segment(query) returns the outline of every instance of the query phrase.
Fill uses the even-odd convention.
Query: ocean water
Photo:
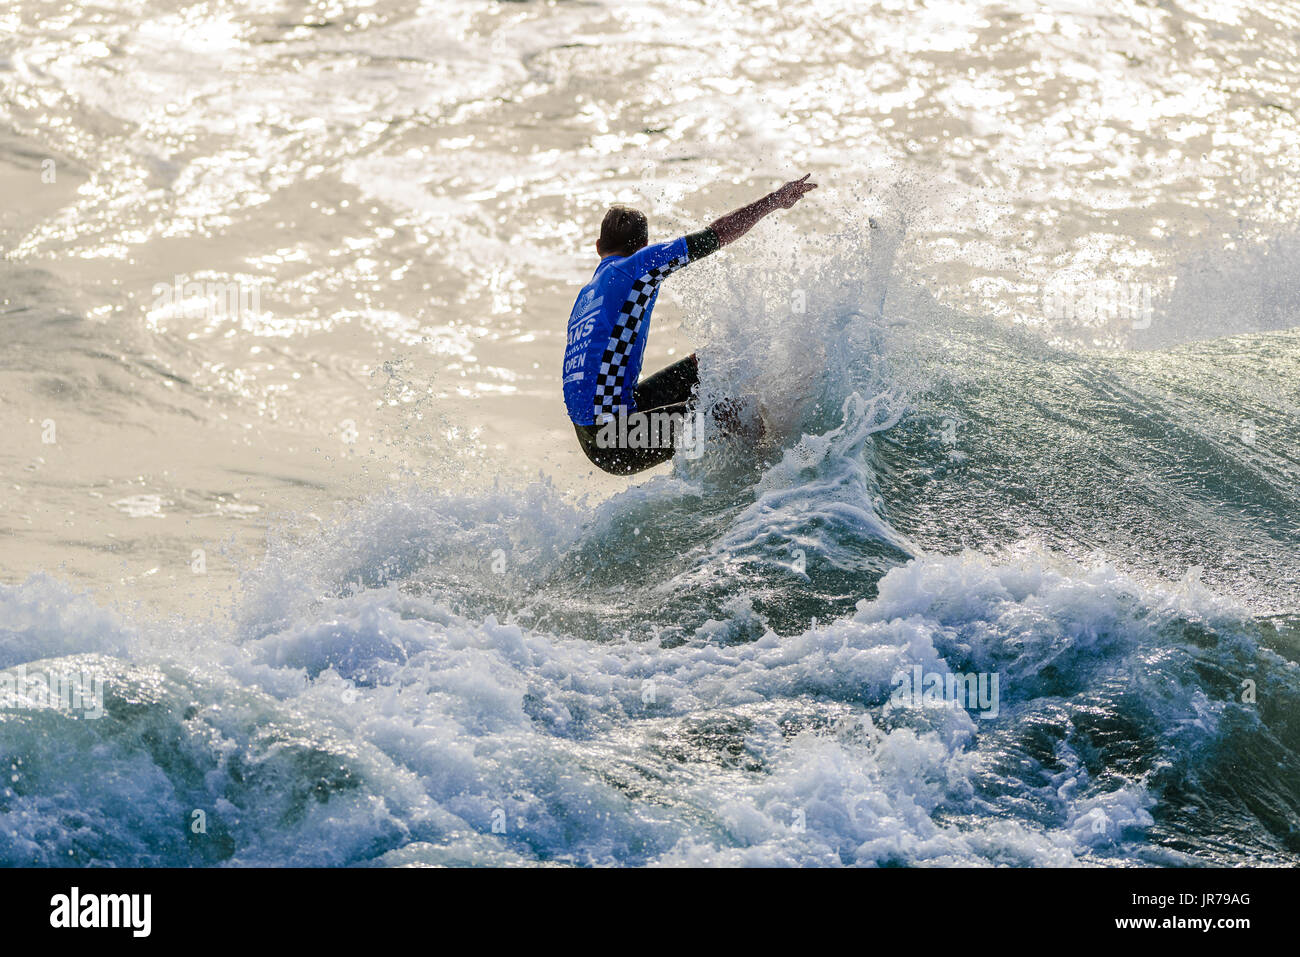
[[[1297,129],[1300,14],[1287,2],[710,2],[105,2],[82,10],[17,0],[0,12],[0,336],[0,856],[4,865],[329,865],[1294,866],[1300,857],[1300,262]],[[705,397],[742,396],[767,428],[761,443],[710,433],[702,454],[627,480],[597,474],[577,449],[559,394],[563,325],[607,203],[641,204],[657,238],[680,234],[806,170],[822,185],[807,201],[668,283],[655,314],[646,370],[698,350]],[[51,701],[52,680],[74,683],[78,700]]]

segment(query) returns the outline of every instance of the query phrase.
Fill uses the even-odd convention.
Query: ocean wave
[[[467,617],[404,579],[319,594],[296,610],[252,604],[237,627],[128,625],[47,578],[1,589],[10,668],[99,674],[104,690],[102,718],[52,708],[4,710],[3,861],[12,864],[341,864],[545,862],[575,864],[1019,864],[1292,861],[1299,800],[1293,712],[1300,689],[1296,665],[1267,648],[1267,628],[1190,576],[1175,585],[1146,585],[1101,561],[1086,567],[1027,545],[1018,555],[921,556],[891,569],[851,615],[779,636],[742,597],[675,641],[545,631],[495,616]],[[997,674],[999,696],[992,709],[898,702],[898,684],[917,670],[924,675]],[[1276,767],[1264,784],[1243,793],[1216,775],[1240,764]],[[302,572],[305,595],[321,584],[318,569]]]

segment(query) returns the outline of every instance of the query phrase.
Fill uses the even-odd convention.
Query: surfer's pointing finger
[[[789,209],[808,192],[815,188],[817,184],[807,182],[811,174],[805,174],[802,178],[788,182],[779,189],[774,195],[775,202],[783,208]]]

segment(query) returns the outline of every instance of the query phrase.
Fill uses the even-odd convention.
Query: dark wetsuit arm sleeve
[[[690,261],[694,262],[705,257],[719,249],[721,245],[719,238],[712,228],[705,229],[685,236],[685,240]]]

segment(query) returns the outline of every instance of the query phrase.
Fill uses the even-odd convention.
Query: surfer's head
[[[596,247],[598,254],[602,257],[613,255],[622,256],[630,256],[648,244],[648,223],[645,215],[641,211],[625,206],[617,205],[611,207],[603,218],[600,235]]]

